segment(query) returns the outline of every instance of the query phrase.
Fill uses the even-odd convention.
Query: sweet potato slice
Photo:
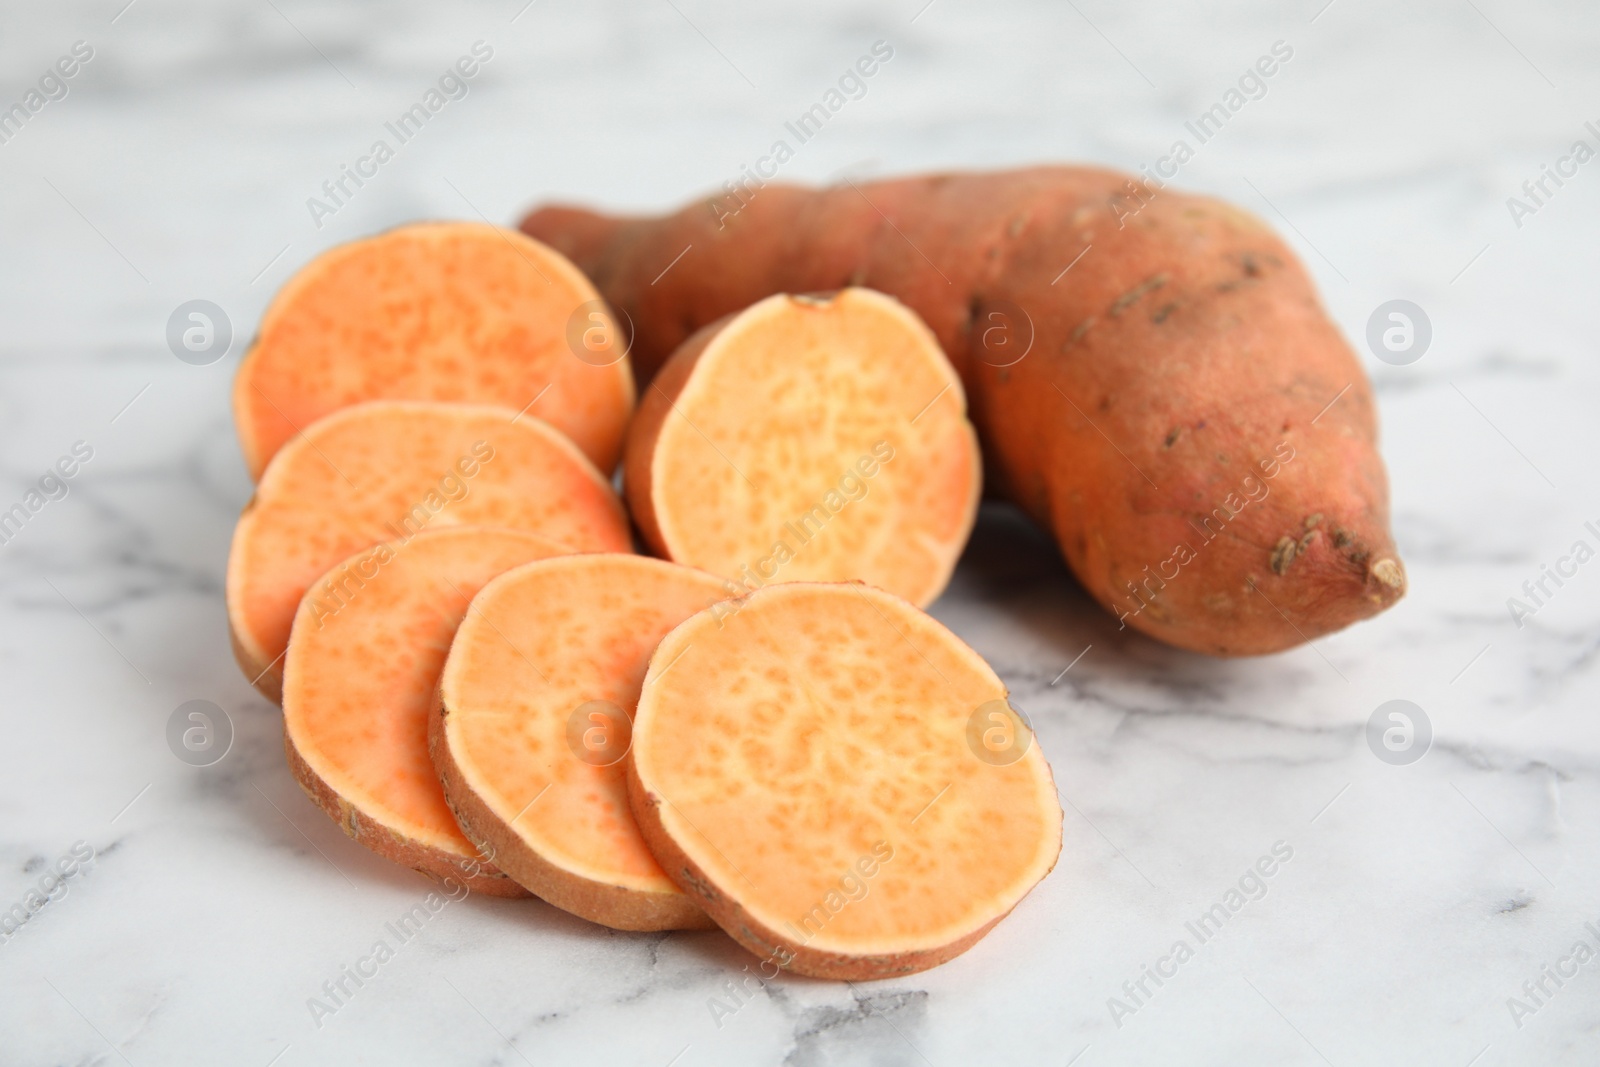
[[[533,417],[497,407],[377,400],[344,409],[316,423],[281,450],[270,465],[234,531],[226,581],[229,618],[236,656],[249,679],[274,700],[281,690],[281,663],[296,609],[310,585],[336,562],[378,542],[408,539],[427,525],[494,525],[532,532],[575,551],[629,551],[631,542],[623,510],[609,484],[568,439]]]
[[[437,713],[430,721],[430,746],[448,800],[467,836],[494,854],[501,869],[543,899],[582,918],[623,930],[711,928],[710,920],[666,877],[646,846],[629,810],[624,765],[632,714],[651,653],[659,639],[681,621],[725,597],[724,582],[708,574],[636,555],[590,554],[534,562],[501,576],[483,589],[456,635],[440,681]]]
[[[237,428],[251,478],[259,478],[273,454],[298,432],[328,413],[367,399],[409,399],[498,404],[529,411],[568,435],[603,472],[614,469],[635,393],[622,331],[615,330],[592,284],[562,255],[518,232],[478,223],[454,222],[410,225],[326,251],[294,275],[269,306],[235,380],[233,403]]]
[[[1060,848],[1061,817],[1051,773],[1025,721],[1008,704],[1005,687],[981,658],[941,625],[896,596],[856,583],[777,584],[695,615],[664,638],[653,656],[634,723],[629,780],[631,805],[646,840],[663,868],[724,930],[771,965],[818,977],[868,980],[912,973],[948,960],[973,945],[1052,868]]]
[[[476,851],[461,832],[447,806],[428,751],[428,715],[450,641],[474,594],[491,578],[522,563],[565,553],[561,546],[527,533],[499,528],[462,526],[423,531],[407,542],[368,548],[331,569],[300,603],[285,660],[283,711],[286,751],[292,772],[310,797],[356,841],[388,859],[439,878],[453,878],[473,890],[497,896],[524,896],[527,892]],[[341,589],[347,594],[331,598],[324,591]]]
[[[861,288],[821,296],[773,296],[701,330],[678,350],[646,393],[628,436],[625,461],[626,495],[642,533],[655,554],[722,575],[750,591],[772,581],[860,579],[925,605],[943,591],[975,520],[982,470],[960,380],[932,334],[916,315],[891,297]]]

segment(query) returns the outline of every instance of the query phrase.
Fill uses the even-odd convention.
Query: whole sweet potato
[[[1375,614],[1400,598],[1407,583],[1388,529],[1387,482],[1377,448],[1372,392],[1359,363],[1321,306],[1305,269],[1268,226],[1239,209],[1095,168],[1043,167],[995,174],[947,174],[822,189],[749,185],[658,219],[615,218],[557,205],[529,214],[521,228],[572,258],[636,330],[631,355],[642,382],[698,327],[774,293],[866,286],[892,294],[927,320],[964,381],[993,485],[1052,531],[1080,582],[1125,624],[1180,647],[1221,655],[1260,654],[1288,648]]]

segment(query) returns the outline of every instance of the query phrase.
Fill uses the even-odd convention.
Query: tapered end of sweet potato
[[[1047,271],[1023,272],[1007,296],[1032,317],[1043,350],[1011,367],[973,361],[976,418],[987,431],[986,452],[1005,472],[1014,498],[1051,529],[1080,580],[1124,625],[1183,648],[1223,656],[1269,654],[1305,643],[1381,612],[1404,594],[1406,579],[1391,533],[1387,478],[1377,446],[1377,412],[1371,387],[1357,357],[1323,308],[1308,274],[1268,226],[1231,205],[1163,190],[1122,226],[1102,210],[1041,222],[1040,248],[1050,239],[1093,244],[1082,265],[1053,286]]]
[[[1124,535],[1139,547],[1113,555],[1092,523],[1087,534],[1060,537],[1086,584],[1122,622],[1179,647],[1220,656],[1261,655],[1290,649],[1381,613],[1404,597],[1409,580],[1383,518],[1375,518],[1366,502],[1341,495],[1340,488],[1372,484],[1319,473],[1320,460],[1311,453],[1298,473],[1290,463],[1273,478],[1246,475],[1244,481],[1259,494],[1254,501],[1242,493],[1217,496],[1218,507],[1144,516]],[[1237,509],[1230,513],[1223,500],[1231,500]]]
[[[572,261],[587,274],[591,274],[625,220],[618,216],[601,214],[592,210],[570,205],[547,205],[529,213],[522,221],[519,227],[523,233],[553,248]]]

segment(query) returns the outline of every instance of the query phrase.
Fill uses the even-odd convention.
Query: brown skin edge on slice
[[[702,328],[689,338],[664,365],[640,399],[624,440],[623,463],[624,494],[640,537],[655,555],[670,559],[656,517],[652,467],[656,442],[666,418],[705,350],[736,315],[729,314]]]
[[[444,730],[450,712],[437,686],[429,722],[429,750],[443,786],[445,799],[466,837],[514,880],[551,905],[585,919],[620,931],[713,930],[716,924],[687,897],[674,894],[658,894],[617,886],[601,886],[561,869],[527,847],[513,829],[471,790],[445,739]]]
[[[228,624],[230,643],[236,661],[255,689],[273,703],[281,706],[283,681],[282,658],[270,665],[261,663],[258,658],[247,650],[239,639],[237,631],[230,617]]]
[[[630,758],[627,777],[630,806],[647,844],[666,874],[720,927],[750,952],[782,969],[811,977],[847,981],[863,981],[900,977],[933,968],[966,952],[1014,909],[1010,909],[979,928],[954,941],[934,948],[886,955],[847,955],[811,948],[784,937],[749,914],[737,901],[717,886],[710,876],[668,835],[660,819],[661,799],[643,785]]]
[[[463,885],[470,891],[503,898],[524,898],[530,893],[491,863],[459,857],[419,841],[401,836],[376,822],[348,802],[317,774],[299,752],[285,729],[285,750],[291,773],[307,795],[341,827],[348,836],[384,858],[442,881],[448,879]]]
[[[241,642],[234,620],[231,602],[227,607],[227,615],[230,644],[237,663],[254,688],[272,702],[281,706],[283,683],[283,655],[271,664],[263,662]],[[254,494],[241,512],[239,521],[243,521],[256,507],[256,499]]]

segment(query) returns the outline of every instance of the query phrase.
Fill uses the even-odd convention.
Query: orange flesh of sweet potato
[[[428,715],[450,641],[473,595],[492,577],[525,562],[560,554],[566,549],[531,534],[498,528],[461,526],[421,532],[406,543],[369,548],[332,569],[299,605],[285,662],[283,701],[285,746],[291,768],[302,787],[348,835],[380,855],[438,878],[453,878],[470,889],[498,896],[524,896],[527,892],[475,852],[449,811],[428,751]],[[345,601],[329,603],[321,595],[321,588],[357,588]]]
[[[1261,654],[1291,647],[1384,611],[1404,594],[1407,580],[1390,532],[1387,477],[1379,454],[1373,393],[1361,364],[1326,313],[1305,268],[1269,226],[1233,206],[1096,168],[1050,166],[994,173],[951,173],[813,189],[766,183],[752,196],[703,199],[662,218],[617,218],[555,205],[529,214],[521,228],[571,257],[639,328],[629,358],[644,383],[695,330],[772,294],[864,286],[892,294],[928,322],[966,386],[992,486],[1048,527],[1083,586],[1129,626],[1183,648],[1223,655]]]
[[[591,285],[564,257],[519,233],[484,224],[459,222],[410,225],[326,251],[291,278],[266,310],[256,340],[240,365],[233,392],[235,421],[250,474],[258,480],[270,459],[294,434],[330,412],[369,399],[408,399],[497,404],[541,417],[569,436],[603,472],[614,469],[633,399],[633,381],[621,342],[607,330],[568,327],[578,309],[600,298]]]
[[[574,551],[629,551],[631,541],[624,514],[609,484],[568,440],[535,418],[497,407],[377,400],[345,409],[315,423],[281,450],[267,470],[235,530],[227,572],[227,602],[236,655],[249,678],[273,700],[281,690],[281,659],[300,598],[329,567],[365,547],[410,536],[425,526],[490,525],[532,532]]]
[[[665,875],[645,845],[628,806],[624,765],[631,717],[651,653],[660,639],[680,621],[724,598],[723,583],[712,575],[637,555],[587,554],[540,561],[507,573],[482,589],[454,641],[439,684],[438,712],[430,721],[430,743],[446,795],[468,837],[492,850],[501,869],[548,902],[592,921],[627,931],[710,927],[710,921]]]
[[[938,623],[895,596],[855,583],[778,584],[696,615],[667,635],[653,656],[634,725],[629,798],[646,840],[663,867],[732,937],[773,964],[818,977],[868,979],[911,973],[947,960],[974,944],[1052,868],[1060,848],[1061,814],[1048,766],[1026,725],[1007,708],[1005,687],[978,655]]]
[[[982,469],[961,383],[928,328],[899,302],[871,290],[847,289],[825,296],[774,296],[700,331],[680,348],[646,393],[627,437],[625,468],[628,502],[646,540],[658,555],[721,575],[749,590],[772,581],[861,579],[923,605],[942,592],[975,520]]]

